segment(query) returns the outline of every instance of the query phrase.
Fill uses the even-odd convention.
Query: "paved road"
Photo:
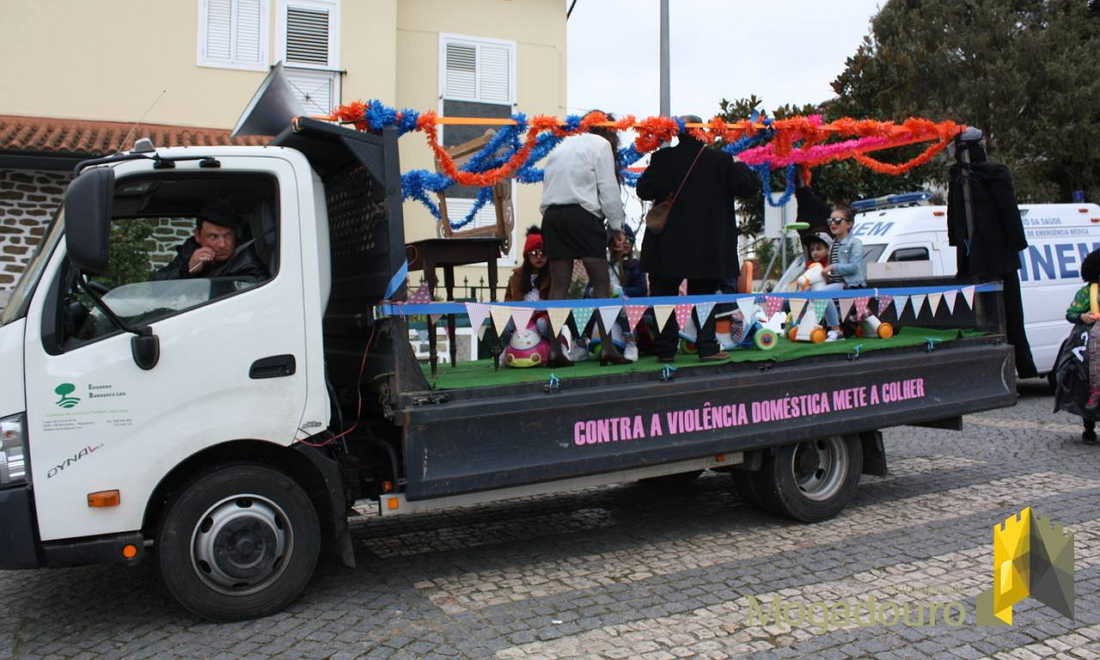
[[[1082,446],[1074,417],[1050,414],[1051,399],[1040,384],[1028,382],[1016,408],[969,416],[963,433],[905,427],[885,432],[892,474],[885,478],[866,477],[855,502],[837,519],[809,527],[773,518],[743,505],[722,475],[703,476],[688,493],[665,495],[631,484],[417,519],[360,519],[354,526],[360,568],[324,567],[303,598],[286,612],[255,622],[216,626],[196,620],[172,602],[147,568],[96,567],[38,572],[0,572],[0,656],[62,656],[357,657],[490,656],[723,657],[756,652],[769,656],[878,657],[961,656],[1100,658],[1100,447]],[[1029,504],[1076,534],[1076,621],[1030,599],[1017,606],[1012,628],[975,627],[975,596],[991,586],[991,525]],[[808,622],[801,615],[817,601],[850,603],[853,613],[824,620],[821,608],[811,610]],[[888,626],[876,622],[904,614],[910,618]],[[772,603],[780,604],[786,620],[775,621]],[[937,604],[935,626],[929,622],[928,602]]]

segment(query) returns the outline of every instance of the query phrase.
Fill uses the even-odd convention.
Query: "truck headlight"
[[[25,443],[25,415],[21,413],[0,419],[0,487],[24,483],[26,478]]]

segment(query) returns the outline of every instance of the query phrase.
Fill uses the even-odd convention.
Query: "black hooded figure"
[[[1015,194],[1011,173],[1006,166],[988,161],[980,141],[982,132],[968,128],[956,141],[956,164],[950,168],[947,217],[949,241],[956,248],[958,277],[979,281],[1002,280],[1007,340],[1014,346],[1017,375],[1022,378],[1033,377],[1037,374],[1025,330],[1019,279],[1019,252],[1028,246]],[[968,218],[967,200],[971,209]]]

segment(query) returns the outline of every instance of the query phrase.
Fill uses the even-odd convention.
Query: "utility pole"
[[[660,24],[659,28],[660,36],[659,54],[660,82],[659,86],[660,102],[659,115],[665,117],[670,116],[670,71],[669,48],[669,0],[659,0],[660,6]]]

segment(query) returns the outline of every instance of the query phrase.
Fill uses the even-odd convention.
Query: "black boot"
[[[565,368],[574,366],[574,363],[564,355],[561,349],[561,344],[557,336],[550,343],[547,366],[551,368]]]

